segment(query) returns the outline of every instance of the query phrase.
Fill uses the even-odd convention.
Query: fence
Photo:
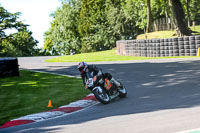
[[[158,39],[130,40],[125,40],[117,41],[117,50],[118,54],[131,56],[135,56],[154,57],[173,56],[196,56],[198,51],[198,48],[200,48],[200,35],[196,36],[191,36],[174,38]]]
[[[175,29],[175,25],[173,23],[171,18],[158,18],[160,19],[156,19],[153,23],[152,28],[153,33],[155,31],[161,31],[170,30],[174,30]],[[200,20],[195,19],[197,20],[193,21],[190,22],[190,26],[196,27],[194,26],[199,25],[200,25]]]
[[[169,18],[165,19],[167,18],[158,18],[160,19],[156,19],[153,23],[152,30],[155,31],[161,31],[174,29],[175,27],[171,22],[173,21]]]

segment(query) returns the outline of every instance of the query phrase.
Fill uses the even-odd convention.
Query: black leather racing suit
[[[98,74],[98,73],[102,71],[101,69],[93,65],[88,65],[86,71],[86,72],[81,73],[81,77],[83,81],[83,84],[86,85],[86,79],[88,79],[89,78],[87,74],[89,72],[90,73],[94,72],[93,73],[94,76]],[[113,76],[109,73],[102,73],[102,76],[104,76],[104,78],[108,78],[110,81],[112,77]]]

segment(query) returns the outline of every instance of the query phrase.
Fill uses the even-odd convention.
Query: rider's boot
[[[111,83],[112,81],[117,87],[121,87],[121,85],[117,80],[112,77],[111,79]]]

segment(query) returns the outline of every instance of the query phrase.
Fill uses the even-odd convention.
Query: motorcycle
[[[120,83],[120,87],[118,87],[112,82],[107,78],[104,78],[102,74],[100,75],[95,75],[94,77],[93,72],[91,73],[87,73],[86,85],[87,85],[89,90],[91,90],[94,95],[98,101],[104,104],[106,104],[110,103],[111,100],[117,97],[123,98],[126,97],[127,93],[127,89],[124,87],[122,83],[118,81]]]

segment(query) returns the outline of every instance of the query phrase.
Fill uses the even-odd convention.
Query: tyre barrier
[[[2,77],[15,76],[19,76],[19,70],[18,59],[13,57],[8,57],[6,58],[0,58],[0,78]]]
[[[190,36],[173,38],[157,39],[150,39],[130,40],[121,40],[116,42],[118,55],[119,54],[122,55],[134,56],[153,57],[175,56],[196,56],[198,52],[198,48],[200,48],[200,35],[195,35],[197,36]]]

